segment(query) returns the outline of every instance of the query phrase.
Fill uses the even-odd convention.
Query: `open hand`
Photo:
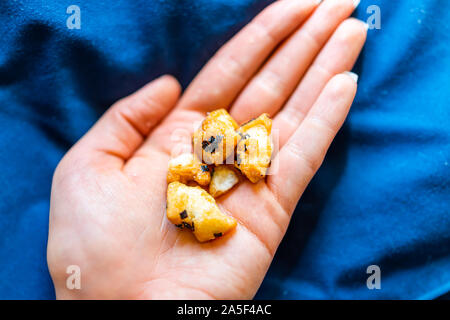
[[[59,164],[54,175],[52,188],[48,250],[48,264],[55,286],[57,298],[98,298],[139,299],[158,298],[202,299],[216,298],[227,299],[252,298],[259,287],[287,228],[292,213],[302,193],[321,164],[328,148],[345,119],[356,93],[356,82],[351,75],[342,73],[351,69],[365,41],[367,27],[360,21],[348,18],[354,9],[353,0],[327,0],[319,5],[313,0],[296,1],[282,0],[269,6],[222,48],[207,64],[180,98],[180,85],[170,76],[163,76],[113,105],[81,140],[76,143]],[[200,244],[190,232],[181,231],[167,221],[165,210],[167,164],[176,142],[169,138],[178,129],[193,131],[193,124],[202,120],[207,111],[225,107],[239,124],[266,111],[273,117],[273,131],[279,135],[278,170],[256,184],[245,181],[217,201],[220,209],[238,219],[237,229],[219,239]],[[66,289],[66,267],[77,264],[81,270],[81,290]]]

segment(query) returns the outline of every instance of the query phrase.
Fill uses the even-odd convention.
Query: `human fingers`
[[[285,144],[298,127],[330,79],[336,75],[348,70],[351,70],[359,55],[365,42],[367,33],[367,28],[366,24],[356,19],[350,18],[345,21],[340,25],[299,84],[297,88],[284,107],[275,117],[273,123],[273,130],[278,133],[280,147]]]
[[[187,89],[180,102],[179,108],[190,109],[205,112],[220,108],[228,108],[237,95],[274,49],[282,41],[298,27],[310,14],[318,4],[318,0],[291,1],[282,0],[271,4],[258,15],[234,37],[219,50],[200,72]]]
[[[338,75],[332,78],[325,87],[317,100],[301,124],[276,156],[278,165],[278,173],[268,176],[267,183],[282,207],[289,213],[293,211],[302,193],[320,166],[333,139],[345,120],[356,93],[357,86],[356,75],[349,73]]]
[[[299,29],[286,40],[271,57],[245,88],[231,108],[230,113],[238,122],[244,122],[262,113],[268,113],[273,116],[283,105],[292,93],[302,77],[340,23],[350,16],[356,6],[353,0],[330,0],[322,3]],[[338,63],[335,58],[330,60]]]

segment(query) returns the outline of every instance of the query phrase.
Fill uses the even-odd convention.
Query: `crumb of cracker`
[[[241,138],[237,145],[235,165],[251,182],[255,183],[264,178],[267,172],[271,159],[273,147],[270,136],[271,132],[272,122],[267,114],[263,114],[255,119],[251,120],[239,127],[237,131]]]
[[[181,228],[191,229],[198,241],[203,242],[217,238],[229,232],[236,227],[236,220],[220,211],[213,197],[200,187],[189,187],[177,181],[169,184],[167,192],[167,217],[172,223]]]
[[[229,191],[235,185],[239,182],[239,175],[233,167],[225,165],[222,165],[215,167],[214,172],[212,176],[210,185],[209,186],[209,193],[215,198]]]
[[[233,154],[238,140],[240,139],[239,134],[235,131],[238,127],[238,125],[225,109],[219,109],[209,113],[200,126],[194,133],[193,139],[194,151],[203,162],[216,165],[223,164],[228,157]]]
[[[196,181],[199,185],[206,186],[210,183],[211,177],[210,171],[208,166],[200,162],[194,154],[186,153],[180,155],[177,157],[170,160],[168,169],[167,178],[167,182],[170,183],[176,181],[181,182],[185,184],[191,181]]]

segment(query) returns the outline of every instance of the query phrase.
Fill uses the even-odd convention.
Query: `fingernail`
[[[354,8],[357,8],[360,3],[361,0],[353,0],[353,4]]]
[[[343,73],[347,75],[351,78],[352,78],[352,81],[353,79],[355,83],[358,83],[359,76],[355,73],[347,71]]]

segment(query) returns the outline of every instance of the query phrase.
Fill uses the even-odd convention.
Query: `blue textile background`
[[[380,5],[382,17],[381,30],[370,30],[365,48],[355,69],[360,76],[359,92],[348,120],[332,146],[324,164],[300,201],[290,227],[256,298],[369,298],[435,298],[450,291],[450,107],[450,1],[428,0],[363,0],[355,15],[364,21],[368,18],[367,7],[373,4]],[[0,8],[0,299],[40,299],[55,298],[46,263],[49,199],[52,173],[60,158],[114,101],[132,92],[161,74],[170,73],[176,76],[185,87],[216,50],[270,1],[266,0],[187,0],[169,1],[155,0],[77,1],[1,0]],[[373,263],[381,267],[381,290],[368,290],[366,268]],[[66,9],[71,3],[81,7],[81,30],[68,30]]]

